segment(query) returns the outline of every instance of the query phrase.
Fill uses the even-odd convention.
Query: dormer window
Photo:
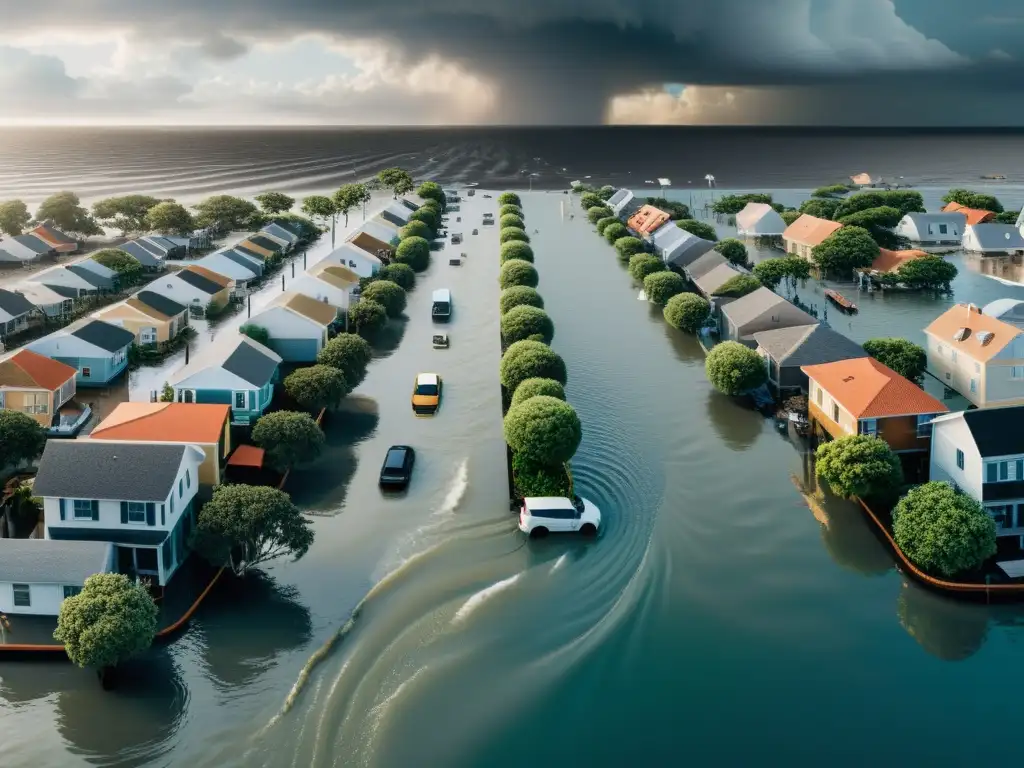
[[[953,337],[954,341],[960,342],[964,341],[970,334],[970,328],[962,327],[957,330]]]
[[[984,346],[991,342],[994,337],[994,333],[989,331],[982,331],[977,334],[977,338],[980,344]]]

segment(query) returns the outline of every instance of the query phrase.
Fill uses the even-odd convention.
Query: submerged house
[[[336,307],[340,311],[347,310],[354,294],[359,288],[359,275],[346,267],[324,260],[310,267],[304,275],[298,277],[289,284],[290,290],[309,297],[317,301]]]
[[[779,392],[798,391],[808,392],[808,379],[802,367],[866,357],[867,354],[861,346],[827,326],[817,324],[782,328],[755,333],[756,350],[767,363],[770,385]]]
[[[76,386],[104,386],[122,374],[128,365],[128,351],[135,340],[135,334],[121,326],[91,318],[86,318],[30,343],[28,349],[73,367],[77,370]]]
[[[276,223],[269,223],[260,230],[260,234],[277,242],[283,247],[285,253],[290,253],[297,245],[300,238],[296,233],[285,227]]]
[[[76,252],[79,248],[79,244],[77,240],[67,235],[48,222],[37,226],[28,232],[45,243],[51,246],[54,251],[59,254],[70,254]]]
[[[346,242],[329,254],[324,261],[342,265],[354,272],[360,277],[369,277],[379,272],[384,263],[374,255],[350,243]]]
[[[5,238],[0,241],[0,248],[20,262],[28,264],[37,262],[46,257],[54,257],[57,253],[56,247],[50,243],[33,234],[29,233]]]
[[[657,230],[670,221],[670,214],[649,204],[645,204],[627,220],[627,226],[636,236],[649,241]]]
[[[717,295],[717,291],[729,281],[734,278],[744,274],[728,263],[723,263],[709,270],[705,273],[692,281],[702,295],[710,300],[713,297]]]
[[[711,250],[702,256],[686,265],[683,269],[684,274],[691,282],[696,283],[696,280],[720,266],[729,264],[728,260],[717,251]]]
[[[63,319],[72,313],[74,306],[74,299],[78,294],[78,290],[47,286],[39,283],[26,281],[10,285],[8,290],[25,298],[38,310],[49,319]]]
[[[29,320],[37,308],[31,301],[22,294],[0,288],[0,344],[9,337],[17,334],[27,329],[29,325]]]
[[[996,218],[996,214],[994,212],[981,209],[976,209],[967,207],[955,202],[950,202],[941,210],[945,213],[953,213],[962,214],[965,218],[965,222],[966,226],[972,226],[977,224],[994,222]]]
[[[165,267],[163,256],[156,253],[144,246],[141,241],[135,240],[120,244],[118,249],[128,254],[140,262],[145,270],[153,272],[162,271]]]
[[[364,232],[379,241],[384,242],[392,249],[397,246],[399,239],[398,228],[391,224],[376,218],[364,222],[356,232]]]
[[[362,231],[358,231],[345,240],[349,243],[375,257],[380,261],[385,264],[389,262],[394,252],[394,247],[387,242],[380,240],[367,232]]]
[[[29,277],[29,281],[37,282],[55,289],[64,288],[74,291],[74,298],[78,298],[86,295],[99,293],[101,289],[97,283],[103,284],[99,277],[93,275],[86,270],[72,270],[62,265],[43,270]]]
[[[63,541],[43,539],[0,538],[0,614],[58,617],[63,600],[81,592],[87,578],[95,574],[111,572],[114,568],[114,549],[111,543],[100,541]]]
[[[389,205],[378,215],[385,221],[397,227],[402,227],[410,221],[413,212],[396,200]]]
[[[233,284],[230,279],[199,266],[192,265],[180,271],[161,277],[150,283],[147,289],[172,300],[179,304],[204,310],[208,307],[218,310],[226,306],[230,299]]]
[[[888,274],[897,272],[901,266],[907,262],[930,254],[920,250],[901,250],[897,251],[880,248],[879,254],[873,262],[867,271],[873,273],[884,274]]]
[[[810,260],[812,256],[812,250],[844,225],[838,222],[803,214],[785,229],[782,236],[786,252]]]
[[[967,226],[963,236],[963,247],[966,251],[987,254],[1019,254],[1024,253],[1024,237],[1016,226],[1010,224],[990,223],[981,223]]]
[[[634,196],[631,190],[624,188],[619,188],[605,203],[611,210],[615,216],[621,216],[633,200]]]
[[[680,239],[676,240],[673,246],[666,250],[663,260],[670,266],[685,270],[690,265],[714,250],[716,243],[699,237],[676,227],[684,236]]]
[[[111,292],[117,290],[119,283],[119,276],[117,272],[90,258],[66,265],[68,270],[93,283],[99,292]]]
[[[61,410],[76,394],[76,380],[77,372],[75,368],[27,349],[23,349],[0,358],[0,408],[26,413],[47,430],[64,425],[70,431],[84,423],[82,409],[68,409],[70,413],[62,414]]]
[[[202,267],[230,279],[234,285],[235,293],[244,293],[250,284],[258,281],[263,271],[263,265],[256,266],[244,256],[233,251],[225,251],[210,254],[196,261],[196,266]]]
[[[762,203],[748,202],[744,208],[736,214],[736,220],[737,234],[742,237],[768,237],[781,236],[785,231],[787,226],[781,216],[770,204]]]
[[[894,231],[897,236],[905,238],[911,242],[926,245],[960,244],[966,225],[966,219],[963,212],[952,212],[926,213],[908,213],[899,221]]]
[[[136,343],[143,346],[165,344],[171,341],[189,325],[187,307],[152,291],[144,290],[122,302],[113,305],[94,314],[97,318],[125,328],[134,334]]]
[[[286,362],[313,362],[328,340],[329,330],[337,320],[342,308],[293,291],[289,291],[280,295],[271,305],[251,317],[248,323],[265,329],[270,336],[268,346]]]
[[[720,331],[722,340],[732,340],[741,342],[753,348],[757,345],[755,334],[759,332],[781,328],[818,324],[817,320],[782,297],[765,287],[761,287],[746,296],[722,304],[720,311],[722,317]]]

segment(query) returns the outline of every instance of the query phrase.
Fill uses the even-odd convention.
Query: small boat
[[[982,179],[989,180],[1006,180],[1007,176],[1000,174],[986,174],[981,176]]]
[[[450,344],[449,339],[447,334],[433,334],[432,344],[434,349],[447,349]]]
[[[857,305],[837,291],[830,289],[826,289],[824,292],[825,296],[841,309],[850,313],[854,313],[858,311]]]

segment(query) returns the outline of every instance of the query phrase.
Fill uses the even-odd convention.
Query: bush
[[[500,312],[503,315],[512,309],[519,306],[529,306],[544,309],[544,304],[543,299],[535,289],[527,286],[513,286],[502,291],[499,302]]]
[[[433,236],[433,232],[429,226],[422,221],[416,220],[410,220],[406,225],[399,230],[399,237],[403,240],[410,238],[416,237],[425,239],[429,241]]]
[[[506,345],[526,339],[533,339],[550,345],[554,332],[553,321],[543,309],[525,305],[512,308],[501,316],[500,323],[502,339]]]
[[[556,465],[548,466],[536,463],[524,456],[513,454],[512,467],[513,478],[517,495],[524,497],[569,497],[572,491],[570,478],[564,465]]]
[[[675,222],[678,227],[700,238],[711,241],[718,241],[717,233],[713,226],[703,222],[692,219],[685,219]]]
[[[665,265],[660,258],[649,254],[636,254],[630,258],[628,268],[629,273],[634,280],[642,282],[648,275],[667,270]]]
[[[446,196],[440,184],[432,181],[428,181],[420,184],[416,191],[416,193],[419,197],[437,202],[443,208],[446,202]]]
[[[783,211],[780,215],[784,222],[788,226],[795,222],[803,214],[799,211]]]
[[[400,286],[403,290],[407,291],[411,290],[415,287],[416,279],[416,273],[409,265],[401,263],[395,262],[382,267],[378,274],[378,279],[392,282]]]
[[[517,206],[521,208],[521,202],[519,197],[516,193],[506,192],[498,196],[497,202],[500,206],[511,205]]]
[[[593,207],[603,207],[605,202],[604,198],[592,192],[589,192],[581,195],[580,202],[581,207],[585,209],[589,209]]]
[[[817,188],[811,192],[812,197],[829,197],[845,195],[849,190],[845,185],[835,184]]]
[[[608,216],[598,220],[595,225],[598,232],[603,236],[605,229],[613,224],[621,223],[617,217],[613,216]]]
[[[620,259],[627,262],[631,257],[644,251],[644,243],[636,237],[628,236],[618,238],[614,243],[614,247],[617,252]]]
[[[348,315],[350,326],[355,328],[356,333],[364,337],[372,337],[384,328],[387,323],[387,311],[380,303],[362,298],[349,308]]]
[[[511,406],[513,407],[533,397],[540,396],[554,397],[564,401],[566,398],[563,385],[553,379],[539,378],[530,378],[520,383],[512,395]]]
[[[590,207],[587,211],[587,219],[592,223],[596,224],[597,221],[601,219],[613,216],[613,213],[610,208],[603,206],[598,206]]]
[[[686,288],[686,281],[679,275],[670,271],[662,271],[647,275],[643,282],[645,292],[649,300],[660,305],[665,305],[672,297],[684,292]]]
[[[669,299],[663,311],[663,315],[667,323],[676,329],[691,333],[695,333],[702,328],[710,315],[710,303],[701,296],[691,293],[680,293]]]
[[[529,243],[530,241],[529,237],[525,231],[519,228],[512,227],[501,229],[499,237],[499,241],[503,244],[514,241],[520,241],[524,243]]]
[[[319,456],[325,443],[325,437],[319,426],[309,414],[291,411],[275,411],[262,416],[257,420],[251,435],[253,442],[264,449],[267,458],[273,466],[282,471],[295,465],[311,462]]]
[[[514,393],[520,384],[527,379],[536,378],[552,379],[563,385],[567,382],[567,372],[564,360],[547,345],[531,339],[513,343],[505,352],[500,363],[500,379],[502,384],[509,393]]]
[[[425,237],[414,236],[403,239],[396,249],[393,261],[407,265],[417,272],[425,271],[429,266],[431,257],[430,252],[430,243]]]
[[[629,232],[626,226],[620,222],[616,222],[606,227],[602,235],[609,244],[613,244],[621,238],[629,236]]]
[[[525,286],[534,288],[538,285],[539,279],[538,273],[532,264],[527,261],[515,259],[503,263],[499,275],[499,284],[504,289],[516,286]]]
[[[341,371],[350,387],[354,389],[361,383],[365,377],[368,365],[372,358],[372,349],[365,339],[353,333],[341,333],[328,341],[317,357],[317,363],[333,367]]]
[[[742,266],[746,265],[748,261],[748,253],[745,244],[741,241],[735,238],[728,238],[717,243],[714,249],[727,259],[731,263]]]
[[[430,229],[432,233],[436,233],[439,228],[440,218],[439,211],[433,207],[424,205],[419,208],[410,215],[410,223],[413,221],[419,221],[427,225]]]
[[[500,228],[513,228],[524,229],[525,224],[523,220],[520,216],[512,214],[506,214],[500,217],[499,224]]]
[[[349,393],[351,389],[342,372],[336,367],[319,364],[296,369],[285,378],[283,384],[286,392],[300,405],[315,412],[325,409],[335,409]]]
[[[767,379],[767,372],[762,358],[753,350],[736,341],[725,341],[713,347],[706,358],[706,374],[711,384],[717,389],[727,395],[739,395],[761,386]]]
[[[877,338],[866,341],[862,346],[869,355],[907,379],[918,383],[922,380],[927,367],[927,355],[925,350],[917,344],[901,338]]]
[[[522,208],[520,206],[513,204],[508,204],[500,206],[498,213],[499,217],[507,215],[515,215],[522,218],[523,214]]]
[[[361,300],[376,302],[384,307],[388,317],[393,318],[400,317],[406,308],[407,302],[406,292],[396,283],[386,280],[377,280],[369,285],[362,291]]]
[[[525,242],[515,240],[501,244],[500,255],[500,263],[503,264],[508,261],[513,259],[517,259],[530,262],[534,262],[534,254],[530,245]]]
[[[267,329],[258,325],[250,323],[245,323],[239,329],[240,334],[244,335],[253,340],[265,346],[270,346],[270,335]]]
[[[753,292],[762,287],[760,282],[755,276],[744,274],[740,274],[733,277],[728,280],[714,292],[716,296],[734,298],[740,298]]]
[[[899,487],[903,479],[899,458],[892,451],[885,441],[877,437],[866,435],[847,435],[819,446],[815,455],[815,471],[817,476],[827,481],[835,494],[846,498],[875,496]]]
[[[124,287],[136,282],[141,276],[144,270],[143,265],[133,256],[124,251],[117,249],[105,249],[93,254],[90,258],[94,261],[114,271],[120,280],[120,285]]]
[[[0,409],[0,468],[19,466],[22,462],[31,461],[40,456],[45,447],[46,433],[42,427],[34,418],[23,412],[7,409]]]
[[[547,466],[567,463],[575,453],[582,439],[582,429],[579,418],[570,404],[554,397],[538,395],[510,408],[504,419],[504,434],[506,441],[515,453],[530,461]]]
[[[893,531],[896,542],[909,559],[924,570],[948,577],[977,568],[996,552],[996,530],[994,521],[985,511],[980,503],[946,483],[933,481],[912,489],[897,505],[893,512]]]

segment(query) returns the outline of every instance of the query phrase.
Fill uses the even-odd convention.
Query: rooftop
[[[67,329],[76,337],[110,353],[117,352],[129,346],[135,339],[135,334],[122,327],[98,320],[91,320],[78,327],[71,326]]]
[[[651,205],[643,205],[628,221],[628,226],[635,231],[644,234],[650,234],[667,222],[671,218],[669,214]]]
[[[325,327],[330,325],[338,319],[338,309],[333,305],[320,301],[297,292],[288,292],[281,295],[275,302],[281,306],[285,307],[314,322]]]
[[[1024,453],[1024,407],[1012,407],[975,409],[963,412],[963,417],[970,430],[981,455],[985,457],[1007,456]]]
[[[229,287],[232,281],[228,278],[213,271],[197,265],[193,265],[186,268],[183,272],[192,272],[202,276],[223,288]]]
[[[380,250],[391,251],[392,249],[390,245],[366,232],[360,231],[354,234],[349,240],[350,243],[367,252],[374,255]]]
[[[230,414],[230,406],[225,404],[123,402],[119,404],[91,433],[91,439],[211,444],[219,441],[224,431],[224,425]]]
[[[70,586],[81,586],[90,575],[107,571],[112,546],[109,542],[68,540],[0,538],[0,581],[34,584],[54,584]]]
[[[150,290],[142,290],[129,299],[128,303],[148,313],[154,311],[166,319],[175,317],[185,312],[187,307],[162,295]]]
[[[855,418],[879,418],[949,412],[947,406],[913,383],[870,356],[814,365],[802,366],[801,370],[823,388],[847,411]]]
[[[34,310],[36,306],[22,294],[3,289],[0,289],[0,310],[13,318],[25,314]]]
[[[790,367],[813,365],[867,356],[862,347],[845,336],[824,325],[814,324],[758,332],[753,335],[756,342],[778,363]]]
[[[990,211],[970,208],[955,202],[949,202],[941,211],[945,213],[962,213],[966,218],[966,224],[971,225],[992,221],[995,218],[996,214]]]
[[[901,250],[897,251],[880,248],[879,255],[871,265],[871,270],[885,273],[894,272],[904,263],[910,260],[924,256],[928,256],[927,252],[920,250]]]
[[[245,467],[262,468],[264,463],[265,453],[263,449],[251,445],[243,444],[238,446],[228,459],[228,465],[238,467]]]
[[[225,287],[220,282],[209,279],[207,273],[213,274],[208,270],[194,265],[176,273],[178,277],[189,285],[207,294],[212,295],[219,293]]]
[[[976,361],[985,362],[994,357],[1023,332],[1021,329],[983,313],[981,309],[972,304],[957,304],[938,317],[925,329],[925,333],[934,337],[943,344],[961,352]]]
[[[77,374],[77,369],[24,348],[0,362],[0,386],[37,387],[53,391],[59,388]]]
[[[803,245],[815,246],[819,244],[843,226],[840,222],[818,218],[807,214],[803,214],[785,229],[783,238],[797,242]]]

